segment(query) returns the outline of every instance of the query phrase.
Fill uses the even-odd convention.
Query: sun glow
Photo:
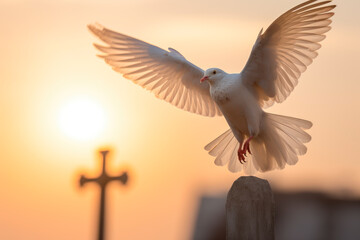
[[[104,112],[100,105],[88,99],[76,99],[71,101],[64,105],[60,111],[59,122],[60,127],[65,134],[74,139],[81,140],[93,139],[99,135],[103,129],[105,120],[104,116]]]

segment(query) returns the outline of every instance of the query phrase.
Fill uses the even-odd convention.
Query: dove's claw
[[[242,154],[241,156],[240,163],[242,163],[242,164],[246,162],[245,158]]]
[[[238,158],[241,164],[245,163],[247,161],[245,160],[246,154],[246,150],[245,152],[242,148],[242,146],[240,143],[240,146],[238,150]]]
[[[253,137],[251,135],[246,141],[243,147],[242,148],[242,144],[240,144],[240,146],[238,150],[238,158],[241,164],[242,164],[246,162],[246,159],[245,159],[247,156],[247,152],[251,154],[252,154],[251,150],[250,149],[250,141],[251,141]]]

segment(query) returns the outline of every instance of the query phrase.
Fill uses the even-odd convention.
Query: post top
[[[273,201],[273,196],[271,188],[269,183],[267,180],[252,176],[242,176],[237,179],[233,184],[228,194],[228,198],[240,200],[246,200],[251,201],[257,199],[263,199],[264,197],[268,198],[269,201]]]

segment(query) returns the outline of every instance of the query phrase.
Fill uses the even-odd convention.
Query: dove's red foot
[[[245,158],[246,156],[246,152],[244,152],[242,148],[242,144],[241,142],[238,150],[238,158],[241,164],[245,163],[246,162]]]
[[[246,162],[245,158],[246,156],[246,152],[245,152],[241,149],[241,145],[238,150],[238,158],[241,164],[245,163]]]
[[[245,142],[244,146],[242,149],[242,144],[240,144],[238,151],[238,158],[241,164],[245,163],[246,162],[245,157],[246,157],[246,153],[249,152],[251,154],[252,154],[250,148],[250,141],[251,141],[253,137],[251,135]]]
[[[250,154],[252,154],[250,148],[250,141],[252,140],[253,136],[250,136],[246,141],[244,145],[243,150],[245,153],[245,157],[246,155],[247,150]]]

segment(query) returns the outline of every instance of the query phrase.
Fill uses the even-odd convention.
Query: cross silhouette
[[[127,182],[128,178],[127,172],[122,173],[122,175],[118,176],[109,176],[106,171],[106,155],[110,152],[107,150],[105,151],[99,151],[102,155],[102,170],[101,175],[95,178],[88,178],[83,175],[81,175],[80,180],[80,185],[81,187],[85,185],[86,183],[93,182],[97,183],[100,187],[101,191],[100,199],[99,218],[99,223],[98,240],[104,240],[104,236],[105,212],[105,205],[106,187],[109,182],[117,180],[121,182],[124,186]]]

